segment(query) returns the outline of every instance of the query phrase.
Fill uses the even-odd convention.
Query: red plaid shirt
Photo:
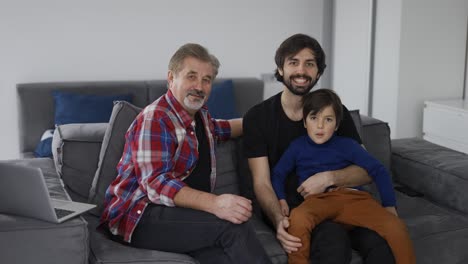
[[[126,134],[126,142],[123,154],[117,167],[118,175],[106,191],[105,204],[105,209],[101,217],[101,222],[107,224],[112,234],[122,236],[125,241],[130,242],[132,234],[148,203],[160,204],[168,206],[175,206],[173,199],[179,190],[186,185],[183,181],[193,170],[198,159],[198,143],[195,132],[195,122],[169,90],[167,93],[148,106],[138,115],[129,128]],[[230,139],[231,131],[228,121],[212,119],[205,105],[200,111],[210,146],[211,168],[211,190],[215,187],[216,172],[215,141]]]

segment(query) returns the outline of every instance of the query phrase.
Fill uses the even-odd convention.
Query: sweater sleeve
[[[365,169],[372,178],[378,189],[382,203],[383,207],[395,206],[396,204],[395,191],[394,193],[391,177],[389,173],[382,163],[380,162],[371,155],[361,146],[356,142],[352,140],[347,140],[347,145],[349,149],[351,154],[350,161],[354,164]]]

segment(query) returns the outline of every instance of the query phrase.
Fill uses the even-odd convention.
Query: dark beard
[[[318,78],[314,80],[313,78],[304,75],[302,76],[295,75],[290,77],[288,82],[285,80],[283,80],[283,84],[287,87],[289,91],[295,95],[301,96],[305,95],[310,92],[315,85],[318,81]],[[297,77],[304,77],[309,79],[310,80],[311,80],[310,84],[304,89],[298,89],[294,87],[291,83],[291,79],[292,79]]]

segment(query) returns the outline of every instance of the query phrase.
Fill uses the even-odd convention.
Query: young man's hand
[[[294,252],[298,250],[298,248],[302,246],[300,238],[291,235],[286,231],[289,226],[289,222],[288,217],[283,217],[277,222],[276,227],[277,231],[276,236],[277,238],[280,242],[284,250],[288,253]]]
[[[279,202],[282,214],[284,215],[282,216],[289,216],[289,207],[285,199],[280,199]]]

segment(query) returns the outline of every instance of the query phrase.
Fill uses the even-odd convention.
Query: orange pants
[[[302,246],[298,251],[288,254],[288,263],[299,264],[309,264],[310,244],[311,231],[320,223],[327,219],[333,220],[335,222],[347,225],[363,227],[370,229],[376,232],[386,240],[390,247],[395,258],[396,264],[412,264],[416,263],[413,246],[405,225],[398,217],[389,212],[380,205],[370,194],[366,192],[343,188],[338,189],[325,193],[310,196],[300,205],[291,211],[289,233],[301,239]]]

